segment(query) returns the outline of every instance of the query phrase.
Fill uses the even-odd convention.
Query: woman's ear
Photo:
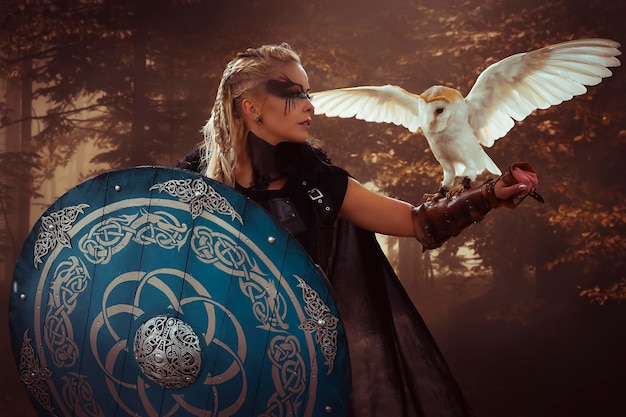
[[[253,122],[259,117],[261,116],[260,106],[253,100],[248,98],[242,99],[241,105],[242,111],[245,118],[246,119]]]

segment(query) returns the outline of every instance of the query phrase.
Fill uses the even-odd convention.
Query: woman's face
[[[293,62],[282,67],[265,85],[266,94],[262,99],[260,109],[261,124],[252,124],[251,129],[255,134],[269,143],[276,144],[283,142],[303,142],[307,140],[314,108],[308,94],[310,90],[307,74],[301,65]]]

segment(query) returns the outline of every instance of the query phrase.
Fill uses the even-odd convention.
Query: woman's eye
[[[298,92],[291,95],[291,98],[306,99],[311,100],[311,96],[309,94],[302,92]]]

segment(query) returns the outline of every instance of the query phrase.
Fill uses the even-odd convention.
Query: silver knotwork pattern
[[[156,184],[151,187],[149,191],[156,190],[162,192],[164,191],[170,195],[177,198],[184,203],[189,203],[190,212],[193,219],[199,217],[205,209],[211,213],[216,213],[230,216],[231,220],[237,219],[243,225],[243,220],[239,214],[226,199],[213,188],[200,178],[195,179],[172,180]]]
[[[277,391],[268,399],[267,406],[267,410],[258,417],[274,417],[293,416],[300,415],[301,410],[302,398],[306,391],[307,385],[306,386],[307,371],[305,363],[301,355],[301,349],[299,341],[295,336],[275,336],[271,341],[268,350],[268,356],[274,370],[274,384]]]
[[[58,367],[73,367],[77,360],[79,355],[79,349],[74,341],[73,328],[70,317],[76,306],[78,295],[87,288],[90,277],[83,262],[75,256],[70,256],[68,260],[60,263],[50,281],[50,294],[45,321],[45,327],[44,339],[47,347],[50,351],[54,365]]]
[[[173,215],[164,211],[156,211],[151,213],[141,208],[138,213],[131,215],[123,215],[115,217],[109,217],[94,226],[79,240],[78,247],[89,261],[95,264],[107,264],[114,254],[122,251],[131,241],[145,246],[155,244],[165,249],[179,249],[185,245],[190,231],[187,225],[182,223]]]
[[[71,404],[73,408],[73,413],[75,416],[96,417],[105,417],[101,408],[97,403],[94,397],[94,390],[87,381],[85,376],[74,372],[70,372],[61,378],[63,385],[62,393],[66,404]]]
[[[323,302],[318,293],[309,286],[301,277],[294,276],[299,282],[298,287],[302,288],[303,298],[306,304],[304,309],[309,317],[300,326],[300,328],[311,333],[315,333],[316,341],[320,346],[323,354],[326,360],[325,365],[328,366],[327,376],[332,372],[337,349],[337,338],[338,334],[337,329],[339,319],[330,313],[330,308]]]
[[[28,337],[28,330],[26,330],[23,336],[23,340],[21,348],[20,365],[21,380],[26,385],[40,405],[48,411],[52,416],[56,417],[57,415],[51,404],[51,399],[47,389],[47,380],[52,377],[52,373],[49,369],[40,367],[40,363],[30,342],[33,340]]]
[[[56,212],[51,213],[47,216],[42,216],[38,236],[34,246],[34,264],[36,269],[45,256],[59,244],[64,247],[71,248],[71,240],[68,233],[79,215],[84,213],[84,209],[89,207],[88,203],[79,205],[66,207]]]
[[[212,230],[204,226],[196,226],[191,241],[191,247],[198,260],[204,263],[210,264],[221,270],[238,278],[241,292],[250,299],[253,313],[265,329],[276,331],[283,331],[288,329],[288,325],[284,320],[287,313],[287,304],[282,296],[278,291],[275,284],[242,246],[226,235]]]
[[[160,315],[148,320],[139,327],[134,338],[134,350],[135,358],[142,371],[149,379],[166,388],[182,388],[195,382],[201,366],[200,347],[200,342],[198,337],[190,326],[177,318]]]

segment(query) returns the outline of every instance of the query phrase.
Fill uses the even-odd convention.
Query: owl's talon
[[[471,188],[471,179],[468,177],[463,177],[462,181],[458,184],[450,189],[446,194],[446,198],[450,198],[461,193],[462,192]]]
[[[457,195],[470,188],[470,187],[465,185],[465,180],[463,180],[463,182],[453,187],[446,193],[446,198],[450,198]]]
[[[449,190],[447,187],[443,186],[435,193],[425,193],[423,196],[424,200],[428,202],[433,202],[448,195]]]

